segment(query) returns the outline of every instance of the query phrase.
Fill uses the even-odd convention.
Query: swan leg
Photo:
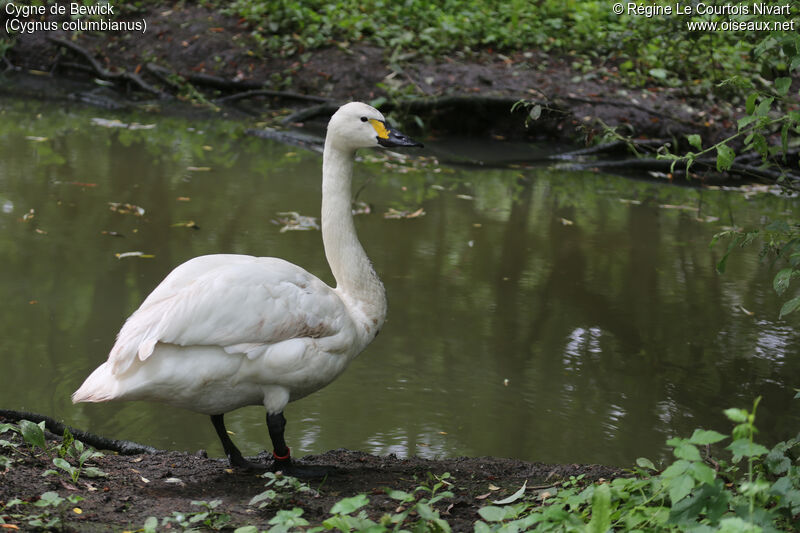
[[[284,433],[286,420],[282,412],[271,414],[267,412],[267,425],[270,437],[273,444],[273,455],[274,461],[271,469],[274,471],[280,471],[287,475],[298,478],[310,479],[315,478],[323,478],[335,472],[334,468],[319,466],[297,464],[292,462],[290,448],[285,444]]]
[[[224,414],[219,414],[210,416],[213,425],[221,442],[225,453],[229,460],[231,466],[254,470],[265,470],[266,466],[246,460],[242,455],[240,451],[233,442],[228,434],[224,424]]]
[[[284,433],[286,424],[286,420],[282,412],[272,414],[268,412],[266,418],[268,430],[273,446],[273,456],[275,463],[275,467],[279,469],[291,465],[290,448],[285,444]]]

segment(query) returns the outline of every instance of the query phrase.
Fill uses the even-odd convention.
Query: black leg
[[[228,434],[224,424],[223,414],[211,415],[211,420],[223,447],[225,453],[229,460],[231,466],[245,468],[249,469],[264,470],[265,466],[247,461],[242,455],[240,451],[233,442]]]
[[[285,442],[284,435],[286,420],[282,412],[274,414],[267,413],[266,419],[268,430],[273,446],[273,455],[276,467],[286,467],[291,464],[290,451]]]

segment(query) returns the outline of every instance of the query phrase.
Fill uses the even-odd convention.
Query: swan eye
[[[363,122],[367,122],[368,120],[369,119],[365,116],[363,116],[359,119]]]

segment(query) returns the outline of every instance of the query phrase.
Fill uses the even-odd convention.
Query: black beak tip
[[[388,147],[416,147],[423,148],[423,144],[405,135],[394,130],[390,130],[389,138],[378,138],[378,142],[381,146]]]

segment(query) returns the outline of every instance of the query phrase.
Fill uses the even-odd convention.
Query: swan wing
[[[333,335],[341,330],[348,319],[347,309],[332,288],[303,269],[281,259],[233,255],[214,255],[195,258],[177,267],[154,290],[124,324],[109,355],[114,375],[125,372],[136,359],[147,360],[158,342],[186,346],[201,345],[222,347],[227,353],[246,353],[250,358],[261,354],[269,345],[295,338],[318,338]]]

